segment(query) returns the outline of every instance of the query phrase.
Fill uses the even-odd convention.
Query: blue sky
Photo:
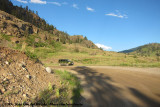
[[[23,7],[27,5],[31,10],[37,11],[40,17],[45,19],[49,24],[53,24],[58,30],[64,31],[71,35],[81,35],[85,36],[99,46],[101,46],[105,49],[109,51],[119,51],[132,48],[149,43],[155,42],[160,43],[160,0],[11,0],[13,4],[18,6],[22,5]]]

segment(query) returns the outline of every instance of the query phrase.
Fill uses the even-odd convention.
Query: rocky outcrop
[[[11,41],[15,43],[17,43],[24,35],[25,37],[31,34],[38,34],[38,37],[40,38],[36,38],[35,41],[37,42],[42,41],[40,42],[45,42],[49,40],[55,40],[53,41],[64,43],[62,44],[68,43],[72,44],[73,43],[77,43],[81,45],[82,46],[89,48],[97,48],[97,47],[93,42],[86,39],[81,35],[78,35],[70,36],[63,32],[56,30],[53,31],[55,32],[50,33],[40,29],[31,24],[32,23],[25,22],[19,19],[14,16],[7,13],[3,11],[0,11],[0,33],[13,36],[11,39]],[[14,36],[14,40],[12,41],[12,39]],[[16,40],[15,38],[16,36]]]
[[[73,35],[75,36],[70,36],[70,40],[74,43],[77,43],[82,44],[80,45],[88,48],[97,48],[97,47],[93,42],[89,40],[85,40],[85,38],[81,35]]]
[[[19,19],[18,19],[15,17],[3,11],[0,11],[0,32],[8,35],[12,35],[18,37],[20,37],[35,33],[37,34],[40,30],[40,29],[36,27],[29,23],[23,21]]]

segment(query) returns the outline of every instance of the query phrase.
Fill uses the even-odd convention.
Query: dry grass
[[[83,66],[91,65],[96,66],[94,65],[103,66],[126,66],[145,67],[160,67],[160,63],[157,59],[157,57],[146,57],[142,56],[128,55],[121,53],[112,52],[108,51],[104,51],[99,49],[94,49],[83,47],[78,44],[65,44],[60,48],[56,48],[59,50],[57,50],[52,47],[38,47],[34,48],[30,46],[25,46],[27,45],[23,43],[21,44],[16,44],[16,49],[18,49],[22,51],[29,51],[33,54],[37,56],[46,66],[58,65],[58,60],[61,59],[69,59],[75,62],[75,66]]]
[[[76,45],[72,44],[70,45],[64,45],[67,47],[62,50],[62,51],[50,54],[46,59],[41,59],[45,64],[49,66],[50,65],[58,65],[58,60],[61,59],[70,59],[74,62],[76,66],[83,65],[90,65],[111,66],[128,66],[145,67],[160,67],[160,62],[157,61],[156,57],[144,57],[140,56],[128,55],[121,53],[112,52],[99,50],[100,49],[92,49],[83,47]],[[74,51],[75,48],[78,48],[79,50],[79,52]]]

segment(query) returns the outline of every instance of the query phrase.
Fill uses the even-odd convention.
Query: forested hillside
[[[148,44],[134,48],[127,50],[122,51],[119,53],[126,53],[138,55],[145,56],[160,56],[160,43],[151,43],[149,44]]]
[[[4,34],[15,36],[21,38],[19,37],[24,37],[31,38],[28,36],[32,36],[36,34],[36,36],[40,37],[42,40],[43,38],[42,42],[48,42],[48,40],[51,41],[58,42],[62,44],[66,44],[67,43],[69,44],[76,43],[80,44],[85,47],[90,48],[97,48],[97,47],[93,42],[88,40],[87,37],[83,37],[82,35],[77,35],[71,36],[67,33],[66,32],[57,30],[54,26],[47,23],[46,22],[46,21],[38,16],[38,12],[37,11],[35,12],[29,9],[27,5],[24,9],[22,6],[18,7],[19,6],[15,6],[8,0],[0,0],[0,10],[2,10],[1,15],[1,19],[2,19],[0,24],[1,28],[0,31],[3,35]],[[18,20],[13,17],[14,16],[17,18],[23,20],[23,21]],[[2,11],[4,11],[10,14],[7,14]],[[28,22],[29,23],[24,23],[24,22]],[[11,16],[12,14],[13,16]],[[34,38],[36,38],[35,36]]]
[[[51,32],[55,29],[56,29],[53,25],[49,25],[46,21],[38,16],[38,12],[37,11],[35,12],[29,9],[27,5],[24,9],[21,5],[20,7],[16,6],[13,5],[12,2],[11,2],[8,0],[0,0],[0,10],[4,11],[10,14],[15,16],[20,19],[26,22],[27,22],[31,23],[37,27],[43,29],[41,30],[46,30]]]

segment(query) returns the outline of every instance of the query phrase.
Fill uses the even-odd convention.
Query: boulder
[[[52,69],[49,67],[47,67],[45,68],[46,72],[51,73],[52,73]]]

